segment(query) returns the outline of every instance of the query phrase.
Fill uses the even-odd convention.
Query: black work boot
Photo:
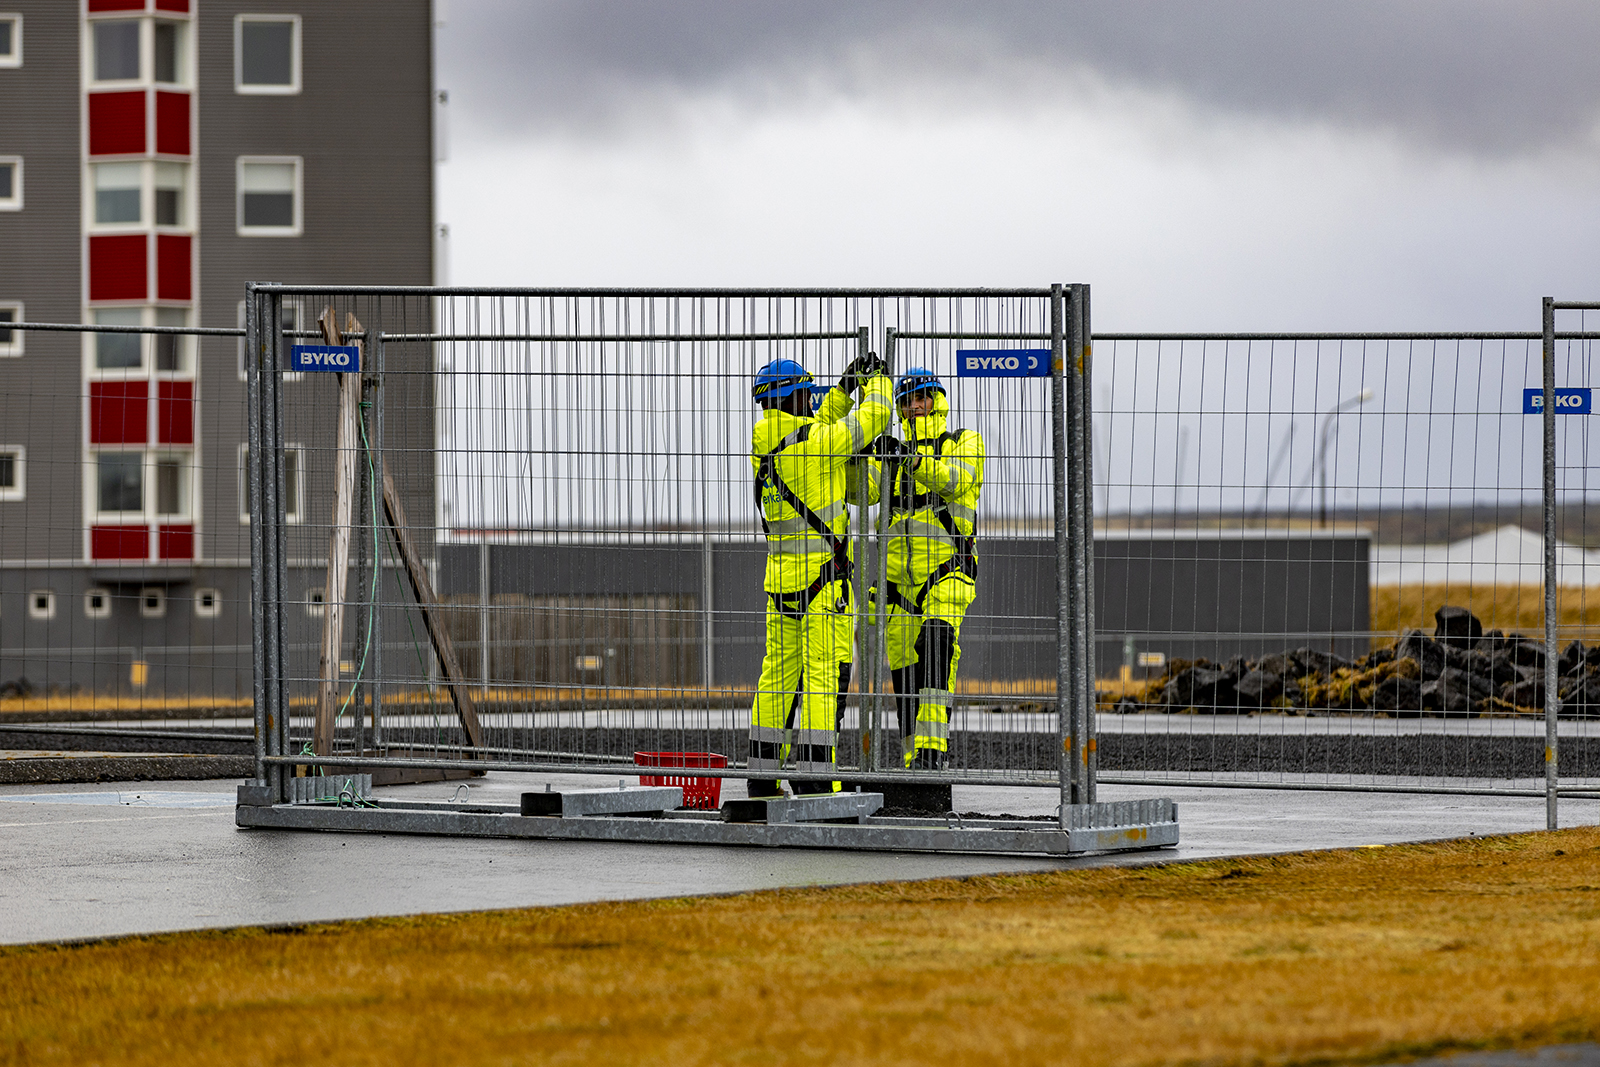
[[[778,780],[772,779],[749,779],[747,783],[747,794],[750,799],[768,799],[783,796]]]
[[[935,771],[940,772],[948,770],[948,763],[947,752],[924,748],[918,749],[908,769],[922,771]]]

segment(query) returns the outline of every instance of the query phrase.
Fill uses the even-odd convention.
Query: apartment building
[[[241,326],[245,282],[427,285],[434,280],[432,13],[430,0],[243,3],[227,0],[0,0],[0,682],[117,691],[247,693],[250,645],[243,346],[236,338],[7,331],[7,321],[132,326]],[[296,443],[290,521],[327,513],[326,490],[308,457],[324,446],[315,411],[331,402],[331,381],[289,382],[286,399],[309,436]],[[432,443],[431,409],[422,395],[395,431],[424,449]],[[434,514],[432,475],[423,467],[406,485],[418,514]],[[292,304],[284,326],[310,327],[319,308]]]

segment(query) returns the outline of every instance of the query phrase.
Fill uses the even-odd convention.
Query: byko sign
[[[298,372],[336,372],[351,373],[360,371],[360,346],[294,345],[291,351],[291,370]]]
[[[1588,388],[1559,388],[1554,391],[1555,409],[1556,414],[1576,414],[1587,415],[1592,413],[1592,390]],[[1524,390],[1524,414],[1543,414],[1544,393],[1542,388],[1529,388]]]
[[[957,351],[957,377],[1020,377],[1049,376],[1051,367],[1051,349],[1013,349],[991,350],[962,349]]]

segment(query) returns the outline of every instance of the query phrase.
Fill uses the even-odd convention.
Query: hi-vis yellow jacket
[[[932,574],[955,556],[963,541],[969,546],[975,532],[978,501],[984,477],[986,447],[981,434],[969,429],[950,434],[946,429],[950,403],[943,392],[934,394],[934,408],[928,416],[901,420],[905,438],[923,456],[914,474],[908,475],[903,467],[897,467],[891,500],[890,538],[887,557],[888,579],[915,597]],[[954,537],[945,523],[946,515],[956,532]],[[971,581],[971,575],[959,570],[966,580]]]
[[[773,470],[790,491],[825,523],[836,537],[847,542],[849,529],[846,502],[851,499],[850,458],[886,430],[892,416],[890,378],[880,375],[865,382],[861,407],[854,411],[854,399],[838,388],[829,391],[814,417],[802,418],[773,409],[763,411],[753,430],[751,462],[761,511],[766,524],[768,553],[763,589],[770,593],[791,593],[806,589],[833,558],[832,546],[784,498],[774,480],[761,480],[762,459],[774,451]]]

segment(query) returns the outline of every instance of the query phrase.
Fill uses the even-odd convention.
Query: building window
[[[93,217],[95,225],[139,224],[143,221],[142,194],[144,164],[135,162],[93,165],[94,210]]]
[[[121,332],[93,334],[96,369],[102,370],[116,370],[137,369],[142,367],[142,335],[138,333]],[[108,308],[95,311],[95,325],[143,326],[143,311],[139,308]]]
[[[0,445],[0,501],[17,501],[25,498],[25,449],[19,445]]]
[[[19,211],[23,205],[23,162],[20,156],[0,156],[0,211]]]
[[[155,334],[153,338],[155,369],[159,373],[183,374],[188,370],[191,340],[189,336],[174,334]],[[188,323],[188,313],[187,309],[162,307],[155,310],[155,325],[162,327],[186,327]]]
[[[205,618],[217,618],[221,612],[221,598],[218,590],[211,588],[203,588],[195,591],[194,598],[194,609],[196,617]]]
[[[188,225],[187,206],[188,164],[159,162],[154,165],[154,221],[157,226],[184,227]]]
[[[280,306],[282,336],[280,343],[281,359],[288,366],[292,344],[306,342],[294,335],[302,329],[301,304],[287,299]],[[246,338],[241,337],[238,342],[238,379],[245,382],[249,376],[246,361]],[[240,329],[246,328],[246,304],[242,300],[237,303],[237,324]],[[283,381],[299,381],[303,375],[298,372],[284,371]]]
[[[19,67],[22,63],[22,15],[9,14],[0,14],[0,67]]]
[[[302,229],[301,195],[302,175],[300,157],[239,157],[237,173],[238,200],[237,215],[237,231],[241,236],[298,236]]]
[[[144,511],[144,453],[127,452],[123,453],[101,453],[96,456],[96,506],[101,515],[116,514],[142,516]]]
[[[292,15],[241,15],[235,17],[235,79],[237,92],[253,94],[290,94],[299,92],[301,76],[300,17]]]
[[[93,76],[96,82],[122,81],[135,81],[141,79],[140,46],[140,19],[117,19],[92,22]]]
[[[166,613],[166,596],[164,588],[156,586],[142,588],[139,595],[139,601],[140,615],[145,618],[163,618]]]
[[[188,83],[188,43],[189,25],[184,22],[157,20],[153,23],[153,79],[158,84],[181,85]]]
[[[8,324],[26,321],[23,312],[23,304],[15,302],[0,302],[0,357],[11,357],[22,356],[24,349],[24,332],[7,328]]]
[[[49,620],[54,618],[56,609],[56,598],[53,591],[45,590],[35,590],[29,592],[27,599],[28,613],[31,618],[39,620]]]
[[[284,449],[283,478],[286,522],[300,523],[303,512],[303,487],[301,473],[303,469],[303,445],[291,444]],[[249,464],[248,444],[240,444],[239,453],[240,522],[247,525],[250,520]]]
[[[306,604],[306,609],[308,616],[316,618],[324,617],[326,609],[326,593],[324,588],[317,587],[308,590]]]
[[[84,611],[87,618],[98,619],[110,617],[112,608],[112,599],[108,590],[101,588],[92,588],[84,593]]]
[[[154,464],[155,511],[157,518],[167,520],[187,518],[190,513],[190,466],[186,457],[175,455],[163,455],[156,458]]]

